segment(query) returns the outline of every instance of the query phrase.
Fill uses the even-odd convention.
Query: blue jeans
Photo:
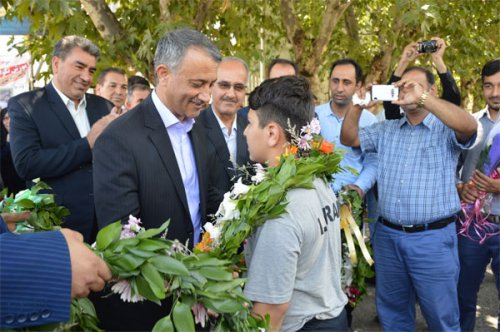
[[[321,320],[314,318],[306,323],[299,331],[318,331],[341,332],[348,332],[347,316],[346,311],[344,308],[340,315],[335,318],[331,319]]]
[[[458,291],[460,310],[460,322],[462,331],[473,331],[475,325],[476,313],[477,295],[481,284],[484,278],[486,267],[491,261],[491,268],[494,273],[499,300],[500,302],[500,235],[491,238],[481,244],[466,237],[459,235],[458,240],[459,255],[461,268],[458,286]],[[477,236],[471,231],[471,236],[477,240]],[[498,328],[500,331],[500,317],[498,323]],[[500,315],[500,307],[499,309],[499,317]]]
[[[455,224],[453,223],[441,229],[412,233],[405,233],[401,231],[392,229],[378,222],[374,236],[374,249],[376,276],[376,304],[380,322],[384,331],[415,331],[415,305],[417,296],[422,311],[430,331],[460,331],[457,286],[459,271],[459,265]]]

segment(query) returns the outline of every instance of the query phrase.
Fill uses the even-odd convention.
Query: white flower
[[[132,291],[130,284],[127,280],[120,280],[111,287],[111,291],[116,294],[119,294],[122,301],[126,302],[130,302],[134,303],[143,301],[145,298],[138,294],[132,295],[134,296],[131,295]]]
[[[220,205],[218,210],[216,213],[217,220],[220,221],[230,220],[239,218],[239,211],[236,207],[236,203],[237,203],[235,200],[231,199],[231,192],[228,192],[224,194],[224,198]]]
[[[206,231],[210,233],[210,238],[214,239],[214,240],[216,243],[219,239],[222,233],[222,227],[223,223],[218,223],[220,224],[215,225],[210,222],[207,222],[203,227],[205,230]]]
[[[231,198],[234,199],[235,199],[247,193],[248,192],[250,187],[242,183],[242,178],[239,178],[237,182],[235,183],[231,192]]]
[[[254,165],[254,168],[256,173],[255,175],[251,177],[251,181],[257,184],[261,182],[265,179],[266,173],[265,168],[259,163],[258,163]]]

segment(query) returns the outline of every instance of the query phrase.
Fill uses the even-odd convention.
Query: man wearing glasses
[[[249,159],[246,140],[242,134],[247,124],[246,116],[238,115],[238,110],[242,108],[244,103],[249,73],[248,66],[242,59],[234,57],[225,57],[219,65],[217,71],[217,79],[212,89],[212,104],[201,113],[198,120],[204,125],[207,135],[207,145],[208,153],[215,156],[217,167],[211,173],[211,183],[219,192],[221,201],[224,193],[230,190],[239,167],[248,163]],[[208,213],[215,213],[219,206],[208,206]]]

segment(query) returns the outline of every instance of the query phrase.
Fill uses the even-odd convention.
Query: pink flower
[[[119,239],[123,239],[135,237],[142,227],[140,225],[141,223],[140,219],[133,217],[135,216],[129,215],[129,217],[128,224],[124,225]]]
[[[197,324],[201,324],[202,328],[204,328],[207,320],[208,320],[208,316],[207,311],[203,304],[199,303],[197,303],[192,306],[192,310],[194,315],[196,325]]]
[[[116,294],[119,294],[122,301],[126,302],[130,302],[134,303],[143,301],[145,298],[138,294],[134,294],[132,297],[132,290],[130,284],[127,280],[120,280],[111,287],[111,291]]]

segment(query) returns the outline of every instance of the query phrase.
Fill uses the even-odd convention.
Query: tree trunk
[[[213,0],[203,0],[199,2],[197,11],[196,16],[194,21],[194,25],[196,29],[196,30],[200,31],[203,27],[205,23],[209,13],[210,8],[213,4]]]
[[[104,0],[80,0],[81,3],[86,13],[88,14],[102,38],[107,41],[113,41],[118,40],[125,34],[120,24],[105,2]]]
[[[354,1],[329,0],[324,13],[317,37],[307,41],[313,46],[306,49],[306,35],[304,30],[301,26],[295,9],[293,0],[281,0],[281,10],[282,22],[285,28],[288,40],[292,45],[294,51],[295,59],[299,66],[301,74],[310,79],[313,94],[320,100],[323,98],[320,85],[320,81],[317,74],[318,68],[323,61],[323,56],[327,48],[334,30],[345,11]]]
[[[160,14],[160,21],[163,22],[168,22],[170,19],[170,12],[169,8],[170,4],[170,0],[159,0]]]

